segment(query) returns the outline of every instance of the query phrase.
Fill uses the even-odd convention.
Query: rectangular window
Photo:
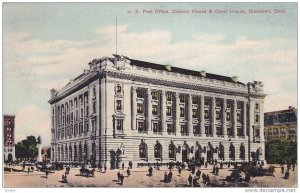
[[[192,104],[198,104],[198,98],[197,97],[193,97],[192,100]]]
[[[207,98],[205,98],[204,103],[205,106],[209,106],[210,104],[210,100]]]
[[[122,109],[122,101],[121,100],[117,100],[116,103],[116,110],[117,110],[121,111]]]
[[[167,106],[166,110],[167,112],[166,111],[167,116],[172,116],[172,113],[171,106]]]
[[[175,133],[175,131],[173,125],[174,124],[167,124],[167,132],[170,133]]]
[[[143,98],[143,94],[142,90],[136,90],[137,94],[137,98]]]
[[[216,107],[221,107],[221,101],[220,100],[216,100]]]
[[[255,122],[258,123],[259,123],[259,115],[257,113],[255,116]]]
[[[221,112],[220,111],[216,111],[216,120],[220,120],[221,118]]]
[[[192,112],[192,116],[193,118],[197,118],[197,109],[193,109]]]
[[[158,111],[157,107],[158,109],[157,105],[152,105],[152,113],[153,115],[157,115],[158,113]]]
[[[239,113],[237,113],[237,122],[241,122],[241,114]]]
[[[184,103],[185,101],[185,96],[184,95],[180,95],[179,97],[180,101],[180,103]]]
[[[232,113],[228,112],[226,114],[226,119],[227,121],[231,121],[231,114]]]
[[[93,101],[93,114],[97,113],[96,112],[96,101]]]
[[[153,127],[152,125],[153,129],[152,127],[153,131],[154,132],[158,132],[158,123],[153,123]]]
[[[167,101],[171,101],[172,99],[172,94],[171,93],[167,93],[166,98]]]
[[[118,85],[117,88],[117,93],[119,93],[123,90],[122,89],[121,85]]]
[[[198,125],[193,125],[193,133],[196,134],[200,134],[200,130]]]
[[[143,104],[142,103],[138,103],[137,106],[137,113],[143,113]]]
[[[180,109],[180,117],[185,117],[185,110],[182,106]]]
[[[222,135],[222,131],[221,127],[216,127],[216,134],[218,135]]]
[[[255,109],[258,110],[259,110],[259,104],[257,102],[255,105]]]
[[[117,130],[121,131],[119,130],[123,130],[123,120],[121,119],[117,119],[117,120],[116,126]]]
[[[186,129],[186,125],[180,125],[181,131],[181,133],[188,133]]]
[[[209,112],[210,111],[206,110],[204,112],[204,117],[205,119],[209,119]]]
[[[138,131],[144,131],[145,130],[144,127],[144,122],[138,122]]]
[[[152,99],[157,100],[158,98],[158,92],[156,91],[151,93],[152,97]]]

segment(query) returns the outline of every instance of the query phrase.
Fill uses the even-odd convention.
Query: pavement
[[[108,170],[104,173],[96,169],[95,177],[88,177],[80,176],[79,168],[71,168],[67,177],[68,181],[67,183],[62,183],[62,176],[65,172],[65,170],[56,171],[49,174],[47,179],[45,173],[36,170],[29,173],[21,171],[21,166],[13,166],[13,172],[5,171],[3,176],[4,188],[33,188],[56,187],[186,187],[188,177],[191,172],[187,170],[182,170],[181,175],[179,175],[177,169],[172,169],[173,177],[170,183],[163,183],[164,173],[171,171],[166,167],[162,167],[158,170],[154,168],[152,176],[148,176],[148,167],[131,168],[131,175],[127,176],[126,167],[124,171],[120,169]],[[282,177],[280,166],[276,165],[274,176],[252,177],[249,183],[241,182],[243,183],[227,183],[225,180],[226,176],[230,174],[233,168],[227,168],[227,166],[219,170],[219,176],[215,176],[212,172],[212,166],[205,168],[201,167],[200,171],[203,173],[208,174],[212,183],[221,184],[231,187],[274,187],[297,188],[297,166],[294,171],[290,171],[290,178],[286,180]],[[123,186],[117,180],[117,172],[120,171],[125,176]],[[201,178],[199,182],[201,187],[210,188],[204,185]],[[269,165],[265,167],[271,166]],[[16,171],[20,170],[20,172]]]

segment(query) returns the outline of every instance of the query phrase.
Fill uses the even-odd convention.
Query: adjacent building
[[[3,160],[6,162],[10,162],[15,160],[15,116],[13,115],[4,115],[3,118],[3,140],[4,144],[3,145],[4,150]]]
[[[261,161],[265,161],[264,118],[264,102],[263,83],[256,81],[246,84],[239,82],[237,77],[229,77],[208,73],[204,71],[196,71],[165,65],[130,59],[124,56],[114,55],[114,57],[106,57],[92,60],[82,74],[70,81],[66,86],[59,90],[52,89],[50,102],[51,108],[52,137],[51,144],[51,160],[59,162],[73,162],[101,164],[106,164],[108,168],[118,167],[124,162],[126,166],[130,161],[134,165],[141,163],[150,163],[175,161],[186,162],[191,159],[198,161],[211,161],[216,159],[220,161],[246,161],[254,159]]]
[[[297,111],[298,110],[291,106],[287,109],[278,111],[268,112],[265,113],[264,128],[265,126],[265,136],[266,142],[277,139],[286,139],[291,140],[295,142],[297,141]]]

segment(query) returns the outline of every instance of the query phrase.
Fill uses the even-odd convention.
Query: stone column
[[[131,100],[132,104],[132,111],[131,109],[132,117],[132,128],[130,129],[135,130],[136,130],[136,119],[137,107],[137,103],[136,99],[137,99],[136,87],[132,86],[132,96],[131,94],[132,98]]]
[[[192,96],[190,93],[188,96],[188,132],[190,136],[193,132],[193,125],[192,120],[193,122],[192,111],[193,113],[192,108]]]
[[[175,93],[175,97],[176,103],[175,108],[176,114],[175,112],[176,116],[175,120],[176,124],[176,131],[175,131],[177,136],[181,135],[180,134],[180,123],[179,125],[180,117],[180,110],[179,105],[180,101],[179,97],[179,93]]]
[[[222,132],[225,137],[227,136],[227,128],[226,123],[227,125],[226,116],[227,102],[227,101],[224,97],[222,112],[223,115],[222,120]]]
[[[246,136],[247,126],[247,103],[248,102],[244,101],[243,106],[243,132],[244,136]]]
[[[151,99],[152,99],[151,93],[151,89],[149,87],[147,90],[147,131],[151,131],[152,130],[151,123],[152,107]]]
[[[233,131],[233,136],[236,137],[237,137],[237,101],[235,100],[233,100],[233,117],[232,121]]]
[[[212,135],[215,136],[216,136],[216,126],[215,122],[216,112],[216,106],[215,99],[216,101],[215,97],[212,97],[212,103],[211,107],[212,117],[211,125],[212,131]]]
[[[204,126],[205,128],[204,124],[205,126],[204,122],[205,124],[204,115],[204,102],[205,98],[202,94],[200,97],[200,132],[203,137],[205,129]]]
[[[165,126],[166,128],[166,122],[165,124],[166,120],[166,95],[165,90],[162,90],[161,95],[162,95],[161,98],[161,128],[162,132],[165,132],[166,131]]]

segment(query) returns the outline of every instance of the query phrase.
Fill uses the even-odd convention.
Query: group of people
[[[121,184],[119,185],[123,185],[124,178],[124,174],[119,171],[118,170],[117,177],[118,180],[116,181]],[[126,171],[127,175],[128,179],[131,174],[130,168],[128,167]],[[122,169],[123,171],[125,167],[124,166],[124,162],[122,165]]]
[[[284,165],[281,166],[281,171],[282,175],[284,175],[283,178],[285,179],[289,179],[290,174],[290,170],[292,167],[292,171],[295,171],[295,163],[291,164],[287,164],[286,172],[284,173]]]

